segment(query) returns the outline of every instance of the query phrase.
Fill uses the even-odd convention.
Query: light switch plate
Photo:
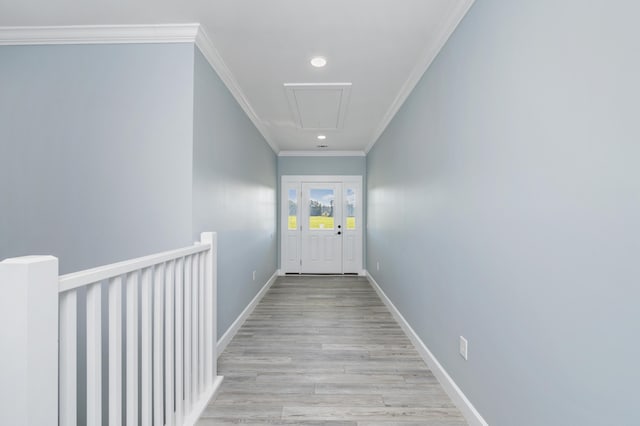
[[[459,341],[459,352],[462,357],[466,360],[468,360],[468,341],[462,336],[460,336]]]

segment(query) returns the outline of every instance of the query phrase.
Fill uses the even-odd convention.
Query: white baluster
[[[198,279],[199,287],[199,323],[198,327],[199,333],[198,341],[199,347],[199,375],[198,379],[199,387],[199,393],[202,394],[206,391],[205,376],[205,312],[205,302],[206,298],[205,287],[205,257],[204,253],[199,253],[199,281]]]
[[[87,409],[87,418],[86,422],[87,426],[98,426],[102,424],[102,353],[101,316],[101,283],[97,282],[89,285],[87,288],[86,303],[86,309],[87,319],[86,323],[87,367],[87,387],[86,391]]]
[[[59,349],[59,355],[60,359],[59,366],[59,411],[59,422],[60,426],[77,426],[77,420],[77,311],[77,294],[76,289],[60,294],[59,319],[59,334],[60,338]]]
[[[153,331],[152,320],[152,291],[153,287],[152,268],[150,267],[142,270],[141,283],[141,372],[141,414],[142,426],[152,426],[152,420],[153,416],[152,409],[152,394],[153,390],[152,373],[153,360],[152,355],[152,335]]]
[[[163,307],[164,272],[165,268],[164,264],[157,264],[155,268],[153,287],[154,299],[153,326],[153,355],[154,359],[153,366],[153,394],[154,402],[153,406],[154,420],[153,422],[154,426],[162,426],[164,422],[163,367]]]
[[[191,257],[193,258],[192,267],[192,299],[191,338],[192,347],[191,351],[192,359],[191,364],[192,374],[191,379],[192,393],[192,407],[198,400],[199,394],[198,377],[199,379],[198,349],[198,339],[199,313],[198,315],[199,305],[198,301],[199,297],[199,254],[195,254]]]
[[[138,421],[138,335],[139,325],[138,320],[138,271],[127,274],[126,283],[126,426],[138,426]]]
[[[109,280],[108,292],[109,306],[109,323],[108,327],[109,337],[109,384],[109,426],[122,426],[122,375],[123,371],[122,364],[122,278],[119,276]]]
[[[174,393],[174,323],[173,319],[174,307],[174,300],[175,260],[167,263],[165,278],[165,297],[164,324],[165,336],[164,340],[165,360],[164,362],[165,366],[164,376],[165,390],[165,426],[173,426],[174,408],[174,401],[173,397]]]
[[[192,356],[192,270],[193,256],[189,256],[185,259],[184,290],[184,389],[185,413],[188,413],[192,405]]]
[[[183,407],[184,403],[183,396],[183,353],[184,349],[183,334],[183,290],[184,260],[185,259],[181,258],[176,261],[175,301],[175,382],[176,410],[175,414],[176,420],[176,425],[181,426],[183,419]]]

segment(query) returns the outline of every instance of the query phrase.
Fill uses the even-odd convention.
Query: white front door
[[[281,190],[281,270],[285,273],[327,273],[334,274],[362,272],[362,236],[363,232],[362,211],[362,176],[283,176]]]
[[[301,255],[302,259],[301,268],[301,273],[342,273],[342,184],[327,182],[302,183],[301,239]]]

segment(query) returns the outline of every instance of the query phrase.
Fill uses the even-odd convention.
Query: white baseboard
[[[278,277],[278,271],[277,269],[267,282],[246,307],[217,342],[216,348],[218,358],[236,334],[245,321],[249,316],[265,294]]]
[[[213,384],[200,399],[196,402],[194,407],[190,414],[185,418],[183,422],[183,426],[195,426],[198,421],[209,403],[216,395],[220,389],[221,385],[223,381],[223,376],[217,376],[214,380]]]
[[[461,412],[470,425],[475,426],[489,426],[486,422],[432,353],[416,333],[380,287],[372,276],[367,272],[367,277],[372,286],[416,348],[419,353],[425,362],[451,399]]]

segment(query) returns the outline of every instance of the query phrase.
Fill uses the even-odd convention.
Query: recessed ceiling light
[[[324,67],[327,63],[327,62],[326,58],[318,56],[319,57],[316,57],[312,58],[310,62],[312,66],[319,68]]]
[[[318,135],[317,138],[319,140],[324,140],[326,139],[326,135]]]

